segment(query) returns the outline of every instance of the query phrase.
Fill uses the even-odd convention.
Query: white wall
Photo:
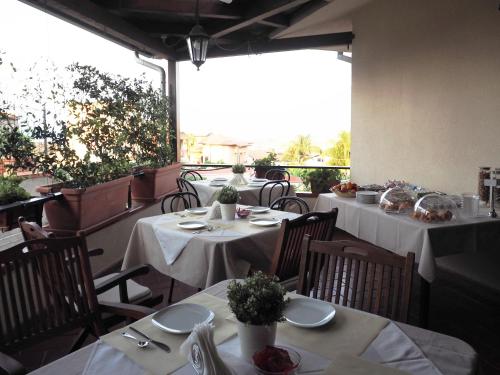
[[[434,189],[449,192],[476,191],[478,166],[500,166],[500,15],[498,0],[376,0],[355,14],[353,20],[354,32],[352,78],[352,178],[358,183],[381,183],[390,178],[403,179]]]

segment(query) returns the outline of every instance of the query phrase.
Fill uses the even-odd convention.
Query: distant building
[[[248,158],[247,152],[249,147],[252,143],[246,141],[211,133],[204,135],[197,135],[181,132],[181,160],[184,162],[200,164],[209,163],[223,163],[228,164],[245,163]]]

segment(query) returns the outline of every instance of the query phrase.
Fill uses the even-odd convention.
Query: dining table
[[[200,180],[190,181],[197,191],[200,201],[203,206],[210,206],[217,199],[217,195],[224,185],[229,185],[230,179],[224,182],[217,184],[215,179],[208,179],[206,180]],[[239,194],[239,198],[238,203],[246,205],[259,205],[259,194],[265,182],[269,182],[269,180],[261,179],[264,181],[254,182],[249,178],[247,178],[247,184],[238,185],[234,185]],[[271,202],[280,196],[280,189],[273,189]],[[290,185],[290,190],[288,194],[290,196],[296,196],[294,185]],[[271,186],[267,185],[264,189],[264,196],[270,192]]]
[[[281,220],[286,219],[295,219],[299,214],[262,208],[265,212],[252,214],[248,217],[227,221],[220,219],[210,219],[210,210],[207,206],[207,213],[200,215],[184,211],[143,218],[137,221],[132,231],[121,268],[125,269],[142,264],[149,264],[163,274],[197,288],[205,288],[225,279],[245,277],[251,269],[268,271],[278,238]],[[200,221],[206,223],[206,227],[199,230],[181,229],[178,224],[191,221]],[[274,224],[267,226],[252,225],[252,219],[272,219]],[[241,210],[249,207],[245,205],[238,205]]]
[[[278,323],[276,344],[295,350],[301,356],[301,364],[295,373],[317,375],[321,374],[436,375],[470,375],[475,373],[477,355],[469,345],[459,339],[391,320],[378,316],[339,305],[332,304],[336,315],[330,323],[314,328],[303,328],[294,326],[288,322]],[[189,334],[174,334],[160,329],[154,324],[151,315],[103,336],[95,342],[79,350],[34,371],[33,375],[50,375],[57,374],[74,375],[78,374],[89,375],[94,374],[125,375],[161,374],[190,375],[198,374],[179,349]],[[226,294],[229,280],[225,280],[174,305],[177,309],[188,302],[200,305],[213,312],[214,339],[219,355],[235,375],[258,374],[252,364],[242,359],[236,321],[229,309]],[[135,342],[122,336],[122,332],[135,333],[130,327],[137,329],[151,338],[169,346],[170,353],[153,344],[141,349]],[[289,292],[290,299],[303,298],[305,302],[303,314],[307,314],[308,308],[316,300]]]

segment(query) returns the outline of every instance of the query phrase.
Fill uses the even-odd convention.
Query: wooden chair
[[[275,181],[271,181],[264,184],[261,188],[259,192],[259,205],[268,207],[271,205],[272,201],[279,197],[288,196],[290,191],[291,186],[289,181],[285,180],[277,180]]]
[[[279,168],[275,168],[268,170],[265,175],[265,178],[269,180],[285,180],[290,181],[290,174],[287,170]]]
[[[181,177],[176,180],[179,191],[180,192],[189,192],[194,194],[199,197],[198,193],[195,187],[189,181],[184,178]]]
[[[301,214],[309,213],[309,207],[306,201],[298,197],[294,196],[283,196],[285,197],[280,197],[276,199],[271,203],[270,208],[274,210],[293,212]]]
[[[115,303],[119,302],[151,307],[160,304],[163,298],[162,294],[155,297],[150,289],[135,282],[132,278],[149,273],[151,268],[147,265],[140,265],[117,273],[99,274],[93,274],[93,280],[99,301]],[[55,238],[54,234],[46,231],[36,223],[27,221],[21,216],[18,221],[25,241],[41,239]],[[118,317],[113,317],[108,314],[102,318],[106,327],[110,327],[122,320]],[[98,256],[104,253],[103,249],[94,249],[88,251],[89,256]],[[83,334],[81,341],[86,338]],[[78,346],[78,342],[74,345]],[[37,246],[35,244],[30,246]]]
[[[410,252],[404,257],[390,253],[385,250],[372,245],[357,241],[317,241],[306,235],[303,240],[298,287],[298,293],[312,297],[372,313],[403,322],[407,322],[410,302],[414,262],[415,254]]]
[[[175,212],[181,210],[179,209],[184,209],[196,207],[201,207],[201,203],[198,196],[193,193],[189,192],[178,192],[166,195],[162,200],[161,205],[161,210],[163,214],[167,213],[165,209],[165,204],[170,198],[169,210],[168,212]]]
[[[97,337],[106,332],[101,317],[103,313],[107,312],[139,320],[155,311],[146,307],[121,303],[99,302],[92,278],[87,248],[83,235],[79,237],[39,239],[22,243],[0,252],[0,353],[0,371],[19,374],[23,373],[22,367],[7,355],[50,337],[82,327],[89,330]]]
[[[302,249],[302,240],[305,234],[309,234],[313,239],[324,240],[331,240],[333,236],[338,213],[338,209],[334,208],[329,212],[310,212],[292,220],[286,219],[282,221],[277,243],[273,257],[270,272],[278,277],[287,289],[292,290],[297,282]]]
[[[185,179],[188,180],[195,181],[199,180],[203,180],[203,178],[199,172],[192,170],[184,170],[183,172],[182,170],[180,177]]]

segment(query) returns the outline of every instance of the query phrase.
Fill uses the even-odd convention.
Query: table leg
[[[430,296],[430,283],[421,277],[420,282],[420,298],[419,321],[419,327],[427,329],[429,324],[429,318]]]

